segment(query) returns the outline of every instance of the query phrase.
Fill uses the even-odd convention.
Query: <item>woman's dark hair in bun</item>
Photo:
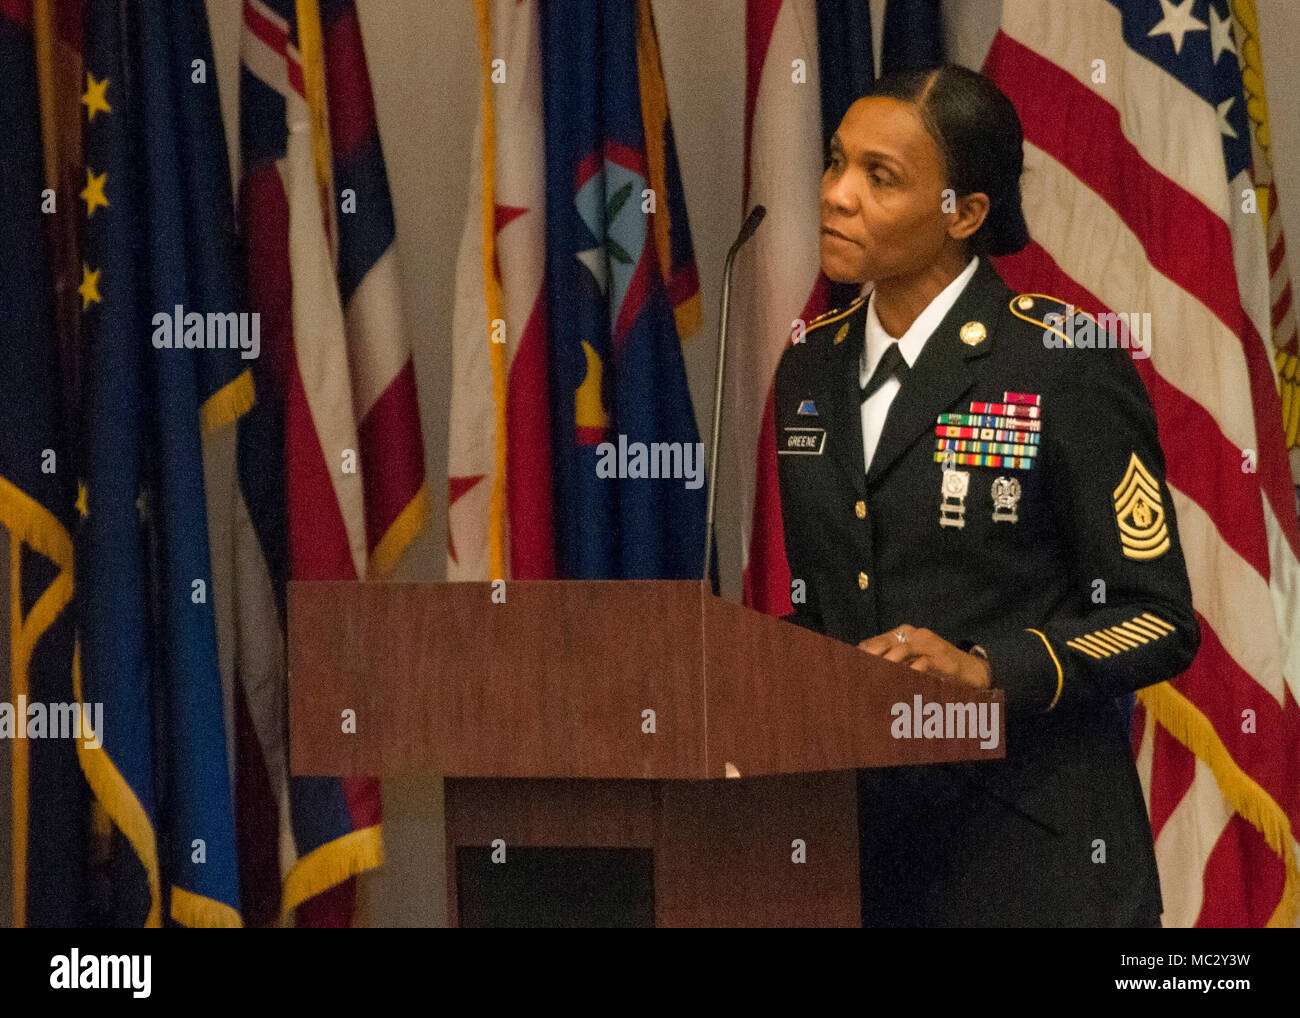
[[[980,73],[952,64],[928,70],[907,71],[886,75],[876,82],[869,94],[913,102],[926,129],[936,143],[946,166],[946,178],[958,197],[982,191],[991,202],[985,222],[967,242],[970,254],[995,257],[1015,253],[1026,247],[1029,237],[1021,205],[1020,179],[1023,168],[1023,130],[1014,105],[994,83]]]

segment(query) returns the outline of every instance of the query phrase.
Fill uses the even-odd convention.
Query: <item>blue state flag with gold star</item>
[[[230,337],[242,333],[231,190],[206,15],[200,0],[122,6],[117,0],[90,0],[85,6],[85,93],[82,300],[87,387],[80,439],[83,475],[79,594],[86,696],[104,701],[103,752],[87,773],[95,793],[114,825],[116,842],[105,921],[114,924],[241,926],[238,872],[223,690],[218,664],[202,453],[202,433],[230,422],[252,404],[243,350]]]
[[[48,727],[54,705],[74,706],[72,597],[74,586],[72,469],[62,428],[52,282],[42,209],[51,195],[44,194],[38,91],[30,6],[24,3],[0,4],[0,196],[0,345],[4,366],[0,390],[0,516],[10,549],[7,587],[10,610],[9,682],[0,699],[15,712],[0,723],[9,758],[13,926],[76,927],[86,920],[86,788],[77,760],[78,748],[94,740],[91,732],[31,729],[32,716],[20,704],[41,705]]]

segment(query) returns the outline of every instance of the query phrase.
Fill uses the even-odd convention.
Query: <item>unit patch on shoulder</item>
[[[1121,483],[1114,489],[1114,505],[1123,553],[1128,559],[1147,560],[1157,558],[1170,548],[1170,541],[1158,483],[1133,452]]]

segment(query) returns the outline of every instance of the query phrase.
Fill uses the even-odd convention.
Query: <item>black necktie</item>
[[[901,381],[909,369],[901,353],[897,342],[891,342],[867,384],[861,388],[861,401],[864,402],[882,386],[886,380],[892,377],[898,377]]]

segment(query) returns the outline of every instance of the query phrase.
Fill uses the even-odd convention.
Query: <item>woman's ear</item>
[[[974,235],[984,223],[989,212],[990,204],[987,194],[979,191],[958,198],[955,212],[951,213],[947,230],[949,236],[956,240],[963,241]]]

